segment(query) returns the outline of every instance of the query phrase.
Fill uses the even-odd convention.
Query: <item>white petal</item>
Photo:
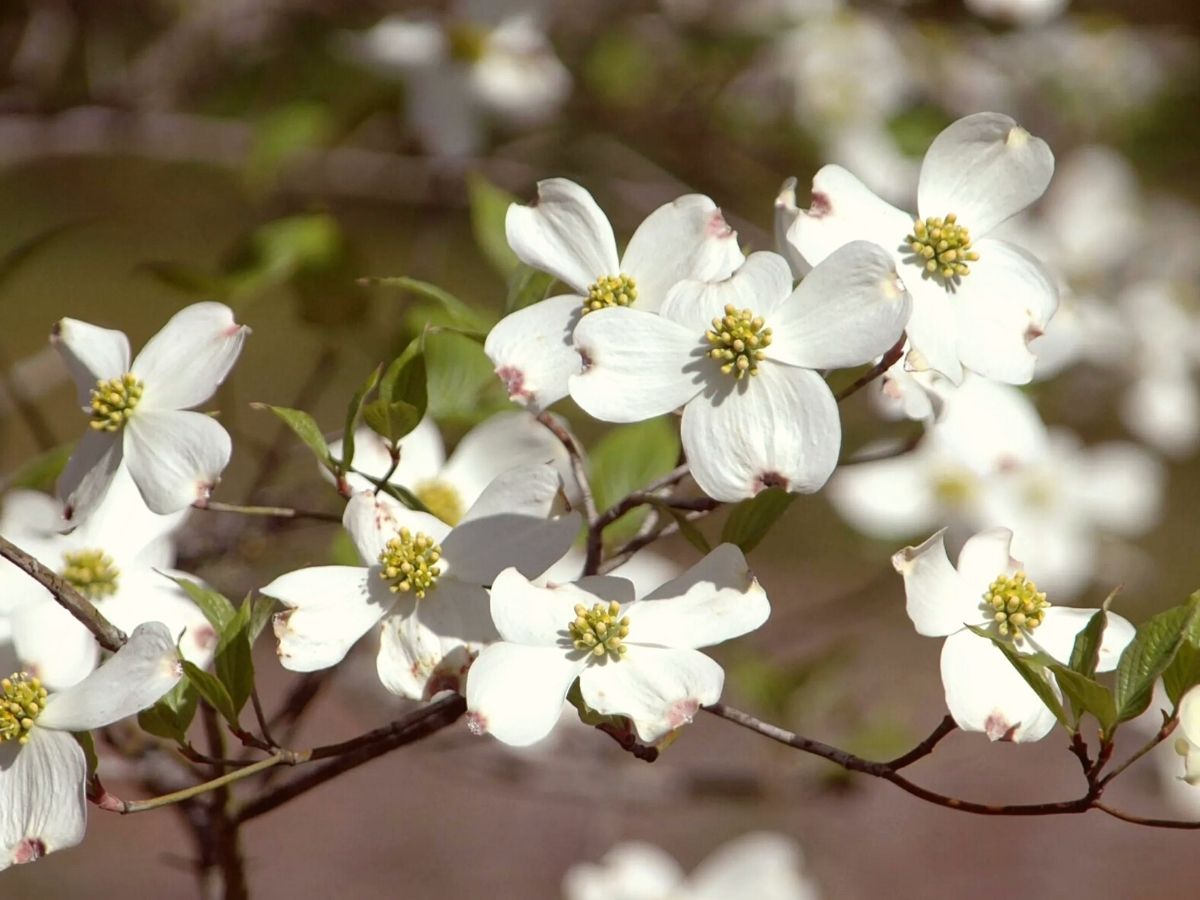
[[[988,586],[1000,575],[1011,573],[1020,567],[1020,563],[1010,557],[1010,551],[1013,534],[1008,528],[996,527],[979,532],[967,540],[960,551],[957,566],[965,590],[971,595],[981,599]]]
[[[675,896],[672,892],[684,887],[686,876],[679,864],[667,853],[658,847],[638,841],[627,841],[615,846],[606,853],[600,863],[577,863],[568,870],[564,878],[563,889],[564,900],[661,900]],[[684,896],[692,900],[690,889]]]
[[[981,624],[982,618],[979,608],[981,596],[972,596],[959,573],[951,564],[944,549],[944,528],[918,546],[905,548],[892,556],[893,567],[903,576],[906,596],[906,610],[918,633],[927,636],[946,636],[961,630],[965,624]]]
[[[86,820],[85,786],[87,766],[83,750],[71,735],[34,727],[25,745],[8,743],[0,746],[0,870],[15,864],[31,862],[46,854],[78,845],[84,837]]]
[[[216,649],[218,636],[202,612],[181,588],[163,573],[136,569],[121,571],[118,593],[100,602],[100,610],[115,626],[128,633],[144,622],[161,622],[179,645],[185,659],[203,668],[209,664]],[[180,572],[171,572],[172,576],[196,580],[193,576]]]
[[[784,258],[772,252],[760,251],[750,255],[742,266],[730,277],[722,281],[712,283],[693,280],[680,282],[672,288],[661,311],[662,316],[682,326],[699,341],[703,341],[706,332],[713,328],[713,319],[724,315],[726,305],[732,305],[738,309],[750,308],[755,315],[764,317],[770,325],[774,310],[783,304],[792,292],[793,281],[790,270]]]
[[[576,618],[574,606],[581,604],[590,609],[595,603],[615,600],[623,605],[633,601],[633,586],[623,578],[586,579],[586,586],[574,583],[558,584],[548,587],[534,585],[514,568],[508,568],[495,578],[490,591],[490,607],[492,618],[503,640],[514,644],[569,648],[568,627]]]
[[[232,310],[220,303],[205,302],[190,305],[174,315],[158,333],[149,340],[132,363],[131,371],[144,382],[145,390],[139,405],[146,409],[186,409],[207,401],[225,379],[239,355],[249,329],[235,322]]]
[[[880,199],[852,174],[839,166],[827,165],[818,171],[813,181],[810,208],[799,215],[788,232],[788,239],[810,265],[816,265],[843,245],[858,240],[873,242],[892,252],[898,252],[913,225],[913,217]]]
[[[602,276],[619,274],[619,263],[612,228],[603,212],[585,189],[566,179],[554,178],[538,182],[536,201],[528,206],[514,204],[509,207],[506,219],[506,234],[509,245],[521,260],[532,267],[551,274],[580,294],[586,294],[589,285]]]
[[[645,598],[629,606],[630,640],[637,643],[686,648],[696,648],[714,645],[757,629],[767,620],[770,610],[767,596],[749,568],[741,550],[734,544],[722,544],[680,576],[656,589]]]
[[[1158,459],[1139,446],[1124,442],[1110,442],[1089,449],[1075,457],[1072,483],[1074,503],[1098,526],[1114,533],[1135,536],[1143,533],[1155,525],[1161,518],[1166,471]]]
[[[102,548],[112,557],[118,569],[122,571],[132,565],[163,568],[172,565],[174,560],[174,546],[170,536],[182,526],[188,515],[188,509],[169,515],[158,515],[149,509],[124,465],[115,471],[110,487],[101,503],[73,534],[77,548]]]
[[[523,466],[497,478],[463,520],[442,542],[445,560],[459,580],[488,585],[505,567],[514,566],[531,578],[540,575],[567,552],[579,532],[581,519],[577,511],[550,518],[550,507],[561,488],[558,473],[548,466]],[[511,499],[508,509],[498,508],[498,501],[506,497]]]
[[[283,666],[293,671],[312,671],[329,667],[341,661],[354,643],[386,614],[397,600],[374,569],[343,566],[327,566],[302,569],[281,576],[259,590],[261,594],[279,599],[288,609],[275,615],[274,630],[278,643],[278,655]]]
[[[443,660],[442,643],[436,634],[422,624],[415,614],[417,599],[407,595],[398,604],[392,614],[383,619],[380,632],[380,644],[376,660],[377,673],[383,686],[391,693],[417,700],[426,699],[426,687],[431,674]]]
[[[399,442],[400,459],[389,481],[394,484],[412,487],[423,481],[435,479],[445,463],[445,450],[441,435],[434,420],[426,415],[415,428]],[[355,431],[355,453],[351,464],[353,469],[381,480],[392,468],[388,442],[370,428],[363,426]],[[346,479],[355,491],[374,490],[375,484],[354,473],[350,473]],[[339,460],[344,450],[340,439],[329,443],[330,454]],[[320,471],[332,481],[323,466]]]
[[[10,618],[11,636],[15,650],[25,669],[42,680],[50,691],[63,690],[80,682],[94,670],[99,660],[99,647],[88,629],[47,595],[34,602],[24,604],[12,611]]]
[[[795,246],[788,241],[788,232],[801,213],[797,206],[795,192],[797,181],[796,177],[789,177],[784,182],[774,204],[774,225],[775,251],[786,259],[795,279],[801,279],[811,268]]]
[[[147,708],[173,688],[184,672],[176,651],[174,638],[161,623],[142,624],[132,632],[126,644],[82,682],[60,693],[51,695],[37,721],[39,727],[65,731],[84,731],[105,726]]]
[[[971,273],[963,278],[952,298],[959,324],[958,349],[963,364],[986,377],[1013,384],[1025,384],[1032,379],[1036,358],[1027,345],[1043,332],[1057,306],[1057,288],[1052,278],[1036,258],[1015,245],[993,239],[977,243],[980,259],[971,265]]]
[[[1188,690],[1180,700],[1178,708],[1178,713],[1182,735],[1193,745],[1200,745],[1200,685]]]
[[[174,513],[209,497],[231,457],[232,445],[228,432],[214,419],[201,413],[160,409],[137,413],[126,426],[125,457],[131,475],[149,508],[160,515]]]
[[[922,166],[918,191],[918,207],[921,217],[940,217],[954,212],[976,240],[1039,198],[1044,192],[1053,173],[1054,158],[1047,144],[1021,127],[1010,117],[995,113],[978,113],[956,121],[937,136],[927,151]]]
[[[691,722],[699,708],[719,701],[725,674],[716,662],[696,650],[629,645],[629,653],[619,661],[590,664],[580,676],[580,689],[587,705],[601,714],[626,716],[632,720],[639,738],[648,743],[655,742],[670,732]]]
[[[721,846],[700,863],[693,872],[689,881],[693,900],[717,900],[739,896],[752,896],[760,900],[818,900],[820,892],[802,876],[803,857],[795,841],[777,832],[755,832],[736,838]]]
[[[376,494],[372,491],[362,491],[352,497],[343,514],[343,523],[365,564],[372,565],[377,563],[388,542],[397,535],[401,528],[407,528],[414,533],[424,533],[436,543],[441,543],[451,531],[450,526],[434,516],[424,512],[409,509],[386,494]]]
[[[459,443],[438,478],[454,488],[465,507],[471,507],[497,477],[513,469],[531,464],[552,462],[560,477],[570,469],[568,455],[562,443],[532,415],[523,411],[511,411],[494,415],[468,432]]]
[[[961,729],[985,733],[992,740],[1026,742],[1039,740],[1053,729],[1056,719],[998,648],[987,639],[965,630],[948,637],[944,644],[941,657],[941,671],[948,709]]]
[[[912,313],[912,299],[896,272],[893,256],[877,245],[856,241],[841,247],[813,269],[786,302],[774,311],[767,322],[773,333],[768,353],[773,360],[810,369],[843,368],[868,362],[881,355],[898,341]]]
[[[825,382],[810,370],[774,364],[769,360],[760,365],[757,376],[744,378],[736,387],[711,399],[703,395],[686,405],[682,425],[682,441],[695,480],[704,492],[718,501],[734,501],[753,496],[766,487],[778,486],[795,493],[811,493],[823,486],[836,466],[841,436],[837,406]]]
[[[18,488],[5,492],[0,510],[0,533],[20,544],[20,535],[31,534],[40,537],[50,537],[62,531],[61,505],[52,497],[39,491]]]
[[[905,267],[906,284],[913,299],[912,313],[906,329],[910,348],[904,363],[907,369],[917,372],[932,370],[941,374],[955,384],[963,380],[963,371],[959,356],[959,323],[955,297],[948,293],[937,279],[923,275],[913,267]]]
[[[1045,612],[1043,623],[1033,631],[1032,638],[1036,644],[1059,662],[1068,664],[1077,636],[1089,623],[1098,610],[1053,606]],[[1099,653],[1097,671],[1105,672],[1114,670],[1124,649],[1135,637],[1135,627],[1122,616],[1109,612],[1107,616],[1107,623]]]
[[[84,409],[90,406],[90,393],[99,381],[119,377],[130,370],[130,347],[126,335],[119,331],[107,329],[74,319],[64,318],[55,325],[50,338],[52,344],[62,357],[76,386],[78,402]]]
[[[856,530],[880,538],[903,539],[927,530],[940,522],[943,512],[936,488],[937,483],[933,461],[922,447],[894,458],[843,466],[832,476],[827,489],[827,496],[840,515]],[[883,449],[882,445],[870,445],[866,450]]]
[[[56,490],[64,505],[63,519],[76,523],[86,520],[101,502],[108,491],[115,474],[123,459],[124,449],[123,436],[119,433],[93,430],[89,428],[80,440],[58,480]]]
[[[573,659],[557,647],[537,647],[503,643],[498,643],[484,649],[472,665],[468,674],[466,694],[469,719],[473,730],[490,733],[502,742],[515,746],[527,746],[540,740],[550,733],[560,716],[567,691],[586,663],[586,657],[582,660]]]
[[[941,419],[926,434],[931,451],[946,459],[954,460],[974,473],[989,476],[997,471],[1016,470],[1025,465],[1039,463],[1051,455],[1046,426],[1029,396],[1016,387],[968,374],[957,389],[942,393],[943,405]],[[1004,422],[1004,428],[995,429],[996,422]]]
[[[581,369],[580,357],[572,342],[572,334],[582,315],[582,298],[574,294],[549,298],[508,315],[493,327],[485,340],[484,349],[504,385],[510,400],[534,411],[540,411],[568,394],[568,378]]]
[[[621,271],[635,279],[638,295],[635,304],[638,309],[654,312],[661,307],[671,287],[681,280],[717,281],[726,278],[741,265],[743,257],[737,243],[737,233],[727,224],[720,210],[711,199],[702,195],[686,195],[657,209],[643,221],[631,238],[620,264]]]
[[[691,370],[695,362],[703,357],[702,333],[696,334],[662,316],[634,309],[612,308],[591,313],[583,318],[575,332],[575,345],[584,360],[583,372],[569,378],[569,388],[573,400],[593,417],[609,422],[637,422],[667,413],[681,406],[698,393],[703,384],[703,372]]]

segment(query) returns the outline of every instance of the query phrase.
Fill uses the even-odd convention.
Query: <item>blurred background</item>
[[[828,161],[846,166],[893,203],[912,210],[922,152],[945,125],[973,111],[1005,111],[1053,146],[1059,171],[1044,202],[1008,232],[1056,267],[1064,302],[1046,337],[1040,379],[1021,394],[1078,445],[1133,444],[1154,473],[1134,522],[1079,525],[1069,599],[1092,607],[1122,583],[1117,609],[1135,621],[1184,599],[1200,582],[1195,556],[1200,345],[1200,115],[1200,11],[1171,0],[943,0],[844,4],[835,0],[388,3],[353,0],[27,0],[0,9],[0,464],[4,487],[49,487],[81,425],[65,372],[45,341],[53,322],[64,315],[127,331],[135,348],[195,298],[224,299],[254,331],[233,376],[215,400],[236,449],[217,499],[338,510],[337,496],[317,477],[310,453],[249,400],[307,409],[328,432],[340,430],[349,398],[377,363],[393,358],[428,321],[482,328],[545,293],[549,282],[519,265],[502,239],[506,204],[532,198],[537,179],[562,175],[585,184],[608,214],[621,243],[653,208],[689,191],[712,196],[749,250],[775,248],[773,202],[791,175],[802,208],[812,174]],[[1200,878],[1192,834],[1142,830],[1096,815],[1012,820],[956,815],[702,716],[653,766],[631,758],[602,736],[566,723],[545,746],[514,754],[459,727],[377,761],[247,825],[243,836],[253,897],[555,897],[567,868],[631,837],[662,845],[687,868],[744,831],[777,829],[800,842],[809,875],[827,897],[1178,896]],[[797,500],[751,559],[775,609],[765,629],[715,653],[729,672],[726,700],[800,732],[882,759],[909,749],[944,715],[935,643],[913,634],[889,555],[938,525],[877,527],[823,493]],[[121,818],[93,811],[85,845],[3,875],[5,896],[188,896],[194,889],[189,832],[171,811]],[[288,570],[343,557],[336,525],[273,524],[197,511],[178,539],[179,565],[236,598]],[[989,803],[1070,799],[1080,792],[1077,767],[1060,731],[1036,746],[991,745],[980,735],[954,735],[913,773],[932,788]],[[406,707],[378,686],[370,637],[332,678],[320,680],[294,746],[342,740],[386,722]],[[477,342],[446,332],[429,339],[431,409],[449,444],[507,402]],[[1112,801],[1145,814],[1189,815],[1169,772],[1148,761],[1112,788]],[[920,433],[864,391],[843,406],[845,454],[883,436],[904,441]],[[299,683],[259,645],[259,680],[269,709]],[[441,286],[465,307],[362,278],[400,275]],[[565,402],[559,406],[589,449],[604,457],[605,430]],[[120,796],[145,796],[120,758],[105,761],[106,785]],[[669,564],[690,565],[697,551],[676,536],[656,545]],[[943,490],[946,523],[974,524]],[[715,541],[721,516],[700,525]]]

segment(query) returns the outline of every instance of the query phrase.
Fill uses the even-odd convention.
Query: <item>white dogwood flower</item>
[[[356,431],[352,466],[357,471],[346,474],[347,483],[356,491],[373,490],[376,484],[356,472],[381,480],[391,471],[390,483],[407,487],[432,512],[448,524],[455,525],[494,479],[508,470],[522,465],[551,462],[563,478],[568,498],[574,500],[577,493],[567,453],[561,442],[529,413],[522,411],[507,411],[491,416],[463,436],[448,459],[441,434],[432,418],[426,417],[399,444],[400,462],[393,468],[388,442],[371,429],[363,427]],[[342,456],[342,440],[329,444],[331,454],[337,459]]]
[[[920,172],[917,218],[879,199],[852,174],[838,166],[824,166],[814,178],[810,208],[794,221],[788,236],[808,262],[815,265],[849,241],[868,240],[888,249],[913,298],[912,318],[907,327],[911,348],[906,361],[910,369],[933,368],[957,383],[965,366],[988,377],[1012,383],[1026,383],[1032,378],[1035,360],[1027,344],[1042,332],[1057,307],[1057,285],[1034,255],[1008,242],[986,237],[995,227],[1039,198],[1049,182],[1055,161],[1047,145],[1006,116],[982,112],[957,121],[939,134],[927,151]]]
[[[725,543],[687,571],[641,599],[636,599],[632,582],[609,576],[582,578],[576,583],[539,587],[514,568],[498,574],[491,588],[491,615],[501,640],[483,650],[469,672],[466,692],[470,725],[476,733],[490,733],[503,742],[520,747],[540,741],[554,728],[571,685],[578,679],[584,702],[597,713],[629,717],[641,741],[654,742],[690,721],[699,708],[718,701],[725,680],[721,666],[697,650],[755,630],[769,617],[768,600],[737,546]]]
[[[535,578],[566,552],[580,529],[579,513],[553,514],[562,486],[558,475],[548,464],[511,469],[492,483],[454,528],[432,515],[408,509],[387,496],[361,491],[349,501],[342,519],[365,565],[311,567],[285,574],[260,590],[263,594],[279,599],[288,609],[276,615],[274,627],[281,663],[292,671],[312,671],[336,665],[363,634],[381,622],[377,670],[383,686],[394,693],[416,699],[428,698],[443,690],[458,690],[478,649],[498,638],[489,614],[486,587],[501,570],[512,566]]]
[[[564,878],[563,889],[565,900],[728,900],[737,896],[759,900],[814,900],[821,895],[816,885],[803,873],[803,857],[794,840],[781,834],[766,832],[755,832],[738,837],[717,848],[688,875],[670,855],[654,845],[635,841],[621,843],[610,849],[598,863],[579,863],[571,867]]]
[[[232,455],[229,434],[213,417],[189,410],[210,398],[235,363],[249,329],[235,322],[231,309],[217,302],[192,304],[174,315],[131,362],[128,338],[122,333],[65,317],[56,324],[50,340],[63,357],[75,381],[81,406],[90,417],[90,428],[81,439],[59,481],[58,490],[66,505],[65,516],[70,523],[84,520],[95,509],[107,491],[117,468],[124,463],[150,509],[159,514],[173,513],[207,497]]]
[[[948,708],[960,729],[985,733],[990,739],[1023,742],[1040,740],[1055,726],[1055,717],[990,639],[971,631],[967,626],[981,627],[1009,642],[1019,653],[1040,649],[1064,664],[1069,661],[1076,637],[1097,610],[1054,606],[1010,553],[1013,531],[994,527],[976,534],[963,545],[956,567],[950,563],[944,544],[944,528],[920,545],[896,552],[891,562],[904,579],[907,612],[919,634],[945,638],[941,656],[941,673]],[[1135,632],[1128,620],[1110,612],[1099,654],[1098,671],[1111,671]]]
[[[187,659],[202,667],[211,662],[218,637],[199,608],[168,575],[196,580],[190,575],[172,570],[175,556],[172,534],[182,524],[187,511],[165,516],[154,514],[146,506],[124,467],[115,473],[112,485],[93,514],[69,534],[59,534],[61,506],[52,497],[34,491],[15,491],[5,496],[0,533],[62,577],[89,600],[111,623],[128,633],[144,622],[158,621],[165,625]],[[90,631],[55,601],[48,591],[10,563],[0,561],[0,640],[10,640],[23,667],[51,690],[61,690],[79,682],[96,667],[100,651]]]
[[[626,307],[655,312],[664,304],[669,290],[681,280],[715,281],[726,278],[743,263],[736,235],[712,200],[702,195],[686,195],[655,210],[638,228],[620,258],[611,225],[588,191],[569,180],[557,178],[539,182],[537,201],[527,206],[511,204],[506,221],[507,240],[518,257],[529,266],[553,275],[571,290],[509,314],[490,331],[484,346],[512,401],[540,411],[568,394],[568,377],[580,370],[581,360],[572,342],[572,332],[584,314],[610,307]]]
[[[0,869],[35,860],[47,854],[77,845],[84,836],[86,821],[85,785],[88,767],[83,750],[72,734],[103,727],[149,707],[176,684],[183,673],[172,636],[160,622],[140,625],[116,654],[82,682],[60,693],[49,693],[38,679],[22,672],[0,681],[0,804]]]
[[[1184,773],[1183,780],[1190,786],[1200,785],[1200,685],[1188,690],[1180,700],[1177,713],[1179,720],[1179,735],[1174,744],[1174,748],[1179,756],[1184,758]]]
[[[793,292],[790,268],[781,256],[767,252],[754,253],[730,279],[715,283],[688,281],[675,285],[658,315],[632,309],[604,309],[586,316],[575,330],[575,342],[586,361],[583,373],[570,377],[571,399],[592,416],[610,422],[637,422],[683,407],[682,441],[695,481],[709,496],[722,501],[738,501],[775,485],[801,494],[819,490],[835,468],[842,438],[837,405],[827,384],[816,370],[858,365],[880,354],[898,340],[913,306],[887,252],[864,241],[846,246],[813,270]]]

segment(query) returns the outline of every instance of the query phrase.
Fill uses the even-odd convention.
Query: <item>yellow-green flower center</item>
[[[740,379],[747,374],[757,375],[758,365],[765,357],[764,348],[770,345],[772,338],[772,330],[764,326],[764,319],[756,316],[748,309],[738,309],[731,304],[725,306],[724,315],[713,319],[711,329],[705,333],[705,340],[712,346],[707,355],[721,363],[721,371]]]
[[[413,592],[417,598],[424,598],[427,590],[433,586],[442,570],[437,564],[441,558],[441,547],[422,531],[414,535],[406,528],[401,528],[397,536],[389,540],[379,559],[382,566],[379,576],[389,583],[390,590],[395,593]]]
[[[106,380],[99,380],[90,394],[91,418],[90,425],[93,429],[114,432],[120,430],[126,423],[142,397],[144,384],[130,372],[121,376]]]
[[[65,566],[61,573],[62,577],[90,600],[102,599],[117,592],[119,571],[111,557],[99,549],[86,549],[64,553]]]
[[[485,51],[488,38],[488,31],[473,23],[465,21],[451,21],[446,27],[446,36],[450,54],[453,59],[466,63],[475,63],[481,59]]]
[[[968,228],[959,224],[954,212],[943,217],[934,217],[915,220],[912,233],[905,238],[906,242],[916,257],[916,261],[929,274],[939,273],[946,280],[967,275],[971,272],[968,263],[979,260],[978,252],[973,251]]]
[[[27,742],[29,733],[47,700],[47,692],[39,680],[24,673],[18,673],[0,680],[0,743],[15,740],[22,744]]]
[[[465,512],[461,496],[453,485],[443,480],[434,479],[419,483],[414,492],[416,496],[432,514],[451,526],[457,525]]]
[[[590,609],[581,603],[573,607],[576,617],[568,626],[568,633],[575,649],[587,652],[596,657],[610,657],[617,661],[629,651],[623,640],[629,634],[629,618],[620,616],[620,605],[616,600],[606,604],[599,601]]]
[[[628,275],[620,274],[616,276],[602,276],[588,288],[588,293],[583,302],[583,314],[611,307],[628,307],[636,301],[638,294],[635,280]]]
[[[1046,599],[1046,593],[1038,591],[1035,583],[1027,577],[1023,570],[1011,575],[1000,575],[992,583],[983,596],[983,609],[992,619],[999,633],[1017,642],[1040,625],[1044,619],[1045,611],[1051,605]]]

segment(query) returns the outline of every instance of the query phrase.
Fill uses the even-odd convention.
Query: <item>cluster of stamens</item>
[[[441,573],[441,568],[436,564],[441,560],[441,547],[424,533],[412,534],[408,528],[401,528],[397,537],[390,539],[378,558],[382,566],[379,576],[389,583],[389,589],[395,593],[414,593],[417,598],[422,599]]]
[[[44,708],[47,698],[47,692],[39,680],[24,673],[19,673],[0,680],[0,742],[16,740],[20,743],[25,743],[37,717]]]
[[[968,263],[979,260],[979,254],[971,250],[971,241],[968,228],[958,224],[956,214],[950,213],[943,218],[937,217],[915,220],[912,233],[906,237],[906,241],[913,252],[923,264],[925,271],[931,274],[939,273],[946,279],[968,275],[970,271]]]
[[[128,420],[141,399],[144,387],[142,382],[130,372],[121,376],[106,380],[99,380],[96,386],[90,393],[91,418],[90,425],[93,429],[112,432],[120,430]]]
[[[65,566],[60,575],[81,593],[91,600],[101,599],[117,592],[119,571],[111,557],[99,549],[87,549],[63,553]]]
[[[984,608],[991,616],[1000,634],[1017,641],[1040,625],[1044,619],[1045,611],[1051,604],[1047,601],[1045,593],[1038,591],[1036,585],[1022,570],[1012,575],[1001,575],[994,580],[983,596]]]
[[[583,302],[583,314],[611,307],[628,307],[637,299],[638,294],[635,280],[628,275],[620,274],[616,276],[602,276],[588,288],[588,293]]]
[[[573,608],[577,618],[568,625],[568,632],[575,649],[587,652],[597,657],[609,656],[617,660],[626,655],[628,649],[622,640],[629,634],[629,618],[620,616],[620,605],[616,600],[606,604],[598,601],[590,610],[584,604],[578,604]]]
[[[446,481],[434,479],[418,484],[413,492],[429,512],[451,526],[458,524],[465,512],[461,496],[455,487]]]
[[[771,328],[765,328],[763,318],[754,316],[750,309],[738,309],[729,303],[724,309],[725,315],[712,319],[712,329],[706,332],[705,339],[713,347],[707,352],[711,358],[721,363],[721,371],[740,379],[747,374],[757,375],[758,365],[765,357],[764,348],[770,345],[772,338]]]

